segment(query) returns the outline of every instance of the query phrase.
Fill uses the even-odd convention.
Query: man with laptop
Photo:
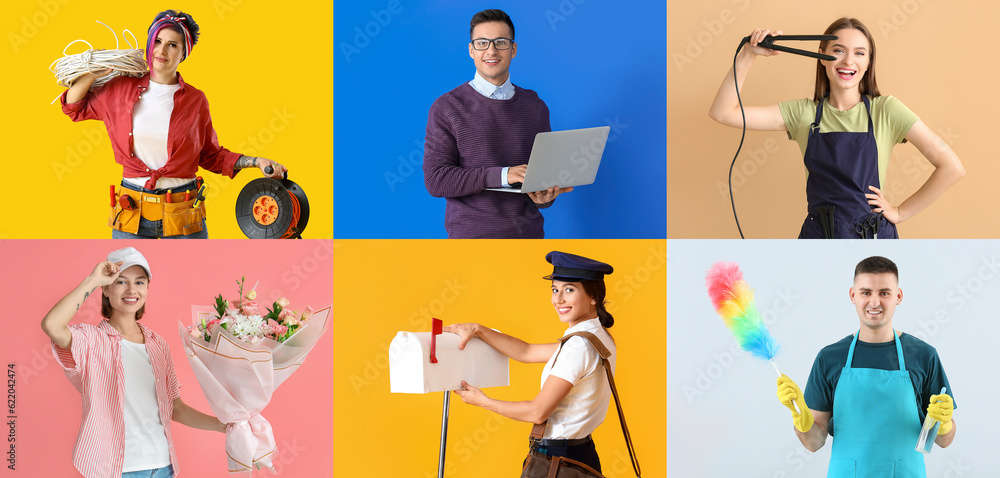
[[[534,91],[515,86],[510,82],[509,67],[517,52],[512,21],[504,11],[492,9],[476,13],[471,21],[469,53],[476,67],[475,78],[440,97],[431,105],[426,133],[423,168],[426,188],[433,197],[446,197],[445,225],[449,238],[542,238],[544,219],[539,210],[551,206],[557,196],[574,188],[555,186],[522,194],[486,190],[490,188],[510,188],[524,181],[528,161],[537,133],[551,131],[548,108]]]

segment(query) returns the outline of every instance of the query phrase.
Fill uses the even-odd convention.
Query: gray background
[[[848,295],[856,263],[869,255],[883,255],[898,263],[903,300],[894,313],[894,328],[924,339],[938,350],[958,403],[955,418],[958,428],[955,442],[947,449],[936,448],[925,458],[929,477],[973,477],[998,476],[995,454],[997,413],[995,403],[1000,394],[996,339],[1000,330],[996,317],[1000,301],[1000,241],[940,241],[918,240],[889,241],[703,240],[668,240],[668,334],[667,339],[668,475],[688,477],[825,477],[832,439],[817,453],[809,453],[794,435],[790,413],[776,398],[776,374],[772,367],[739,350],[734,339],[712,307],[704,283],[705,273],[715,261],[736,261],[754,290],[757,305],[781,349],[775,360],[779,368],[804,389],[813,360],[821,348],[857,331],[860,322]]]

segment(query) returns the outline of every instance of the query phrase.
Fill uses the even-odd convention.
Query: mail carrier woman
[[[604,421],[611,396],[609,381],[598,352],[585,337],[574,336],[562,343],[530,344],[478,324],[457,324],[445,327],[444,331],[461,335],[460,350],[471,337],[477,337],[512,359],[525,363],[546,363],[542,373],[540,391],[533,399],[522,401],[503,401],[488,397],[481,390],[463,382],[464,390],[455,391],[466,403],[482,407],[511,419],[545,425],[541,442],[537,444],[538,451],[550,456],[563,456],[583,463],[601,472],[601,465],[591,433]],[[580,256],[554,251],[545,257],[553,266],[553,273],[543,278],[551,281],[551,300],[559,320],[567,325],[565,336],[575,332],[591,332],[610,353],[608,360],[613,371],[617,355],[614,341],[607,331],[614,323],[614,318],[605,308],[605,292],[604,276],[614,271],[610,265]]]

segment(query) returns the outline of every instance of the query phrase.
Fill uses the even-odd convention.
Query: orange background
[[[924,0],[819,2],[782,2],[770,0],[712,0],[704,2],[668,2],[667,10],[668,238],[738,238],[727,187],[727,174],[740,140],[740,129],[723,126],[708,118],[708,111],[741,39],[761,26],[789,34],[821,34],[830,23],[841,16],[854,16],[866,24],[875,38],[877,78],[880,92],[896,96],[952,147],[965,166],[967,176],[930,207],[898,227],[902,238],[975,238],[1000,237],[1000,223],[981,219],[995,217],[1000,210],[998,188],[993,185],[1000,172],[992,139],[996,136],[994,116],[1000,109],[1000,99],[994,93],[1000,65],[982,45],[992,44],[998,5],[980,2],[929,2]],[[747,238],[796,238],[806,213],[805,172],[799,147],[782,132],[748,132],[733,174],[733,189],[741,226]],[[816,60],[785,53],[773,58],[760,58],[755,62],[741,94],[745,105],[763,105],[812,96]],[[894,147],[884,190],[892,203],[897,204],[913,193],[933,170],[931,164],[909,143]],[[788,42],[789,47],[818,49],[818,42]]]

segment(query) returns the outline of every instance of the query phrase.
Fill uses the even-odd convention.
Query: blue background
[[[544,210],[546,238],[666,238],[666,126],[665,3],[573,0],[482,2],[390,0],[367,0],[335,3],[334,28],[334,238],[443,238],[445,199],[431,197],[423,184],[422,157],[427,115],[433,100],[473,77],[476,70],[468,54],[469,22],[474,13],[487,8],[502,8],[513,20],[518,51],[510,66],[513,84],[536,91],[549,107],[552,130],[613,125],[596,182],[560,196],[551,208]]]

